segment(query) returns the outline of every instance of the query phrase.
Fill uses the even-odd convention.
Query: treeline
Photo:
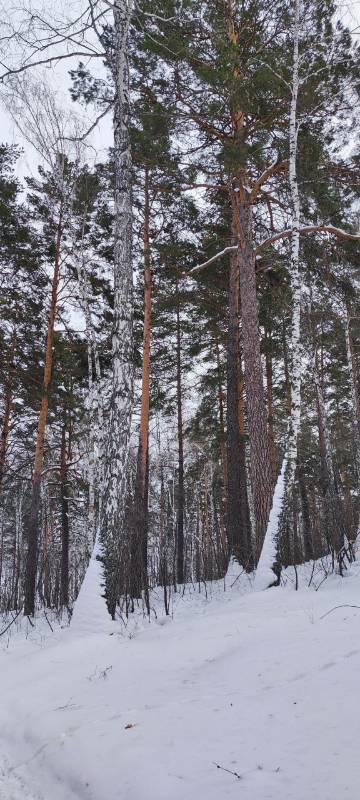
[[[14,175],[19,149],[3,144],[0,151],[0,338],[1,428],[0,451],[0,610],[33,613],[38,605],[69,610],[78,593],[96,536],[101,540],[105,573],[105,594],[112,617],[120,606],[129,612],[140,599],[150,611],[150,588],[162,585],[167,609],[170,591],[184,585],[223,577],[232,558],[264,588],[280,581],[282,567],[330,555],[341,574],[352,560],[359,525],[360,441],[360,391],[357,348],[359,337],[359,237],[356,211],[360,185],[357,125],[360,79],[358,50],[348,31],[334,21],[335,3],[310,0],[177,2],[133,4],[119,0],[113,6],[91,2],[81,22],[58,30],[57,47],[68,46],[70,28],[74,49],[85,57],[71,73],[71,94],[78,110],[85,103],[100,122],[107,111],[114,116],[114,141],[107,158],[94,166],[88,158],[86,133],[29,69],[37,61],[38,19],[29,16],[28,60],[17,60],[16,75],[4,52],[3,98],[18,127],[43,158],[38,176],[19,183]],[[85,66],[86,48],[105,63],[101,79]],[[53,27],[42,18],[42,44],[51,60]],[[19,46],[21,33],[14,22],[10,46]]]

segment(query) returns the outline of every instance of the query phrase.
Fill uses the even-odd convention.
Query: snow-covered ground
[[[222,800],[227,797],[242,800],[359,800],[360,764],[359,752],[360,610],[348,606],[360,606],[360,563],[356,564],[346,578],[329,577],[318,590],[302,588],[296,593],[291,585],[254,594],[242,578],[224,593],[222,583],[215,584],[208,598],[195,593],[175,597],[173,619],[160,615],[149,624],[139,615],[125,628],[106,619],[102,626],[100,606],[93,609],[93,624],[87,624],[84,605],[69,629],[56,627],[53,634],[44,620],[35,629],[17,630],[16,623],[0,641],[0,800]]]

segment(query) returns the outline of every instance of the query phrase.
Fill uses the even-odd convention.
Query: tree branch
[[[278,161],[278,159],[268,167],[262,174],[255,183],[251,191],[250,200],[253,201],[255,200],[262,186],[266,183],[269,178],[281,171],[286,169],[288,164],[287,160]]]
[[[183,273],[183,277],[187,277],[191,276],[200,272],[208,266],[228,253],[238,250],[238,245],[231,245],[233,246],[228,246],[218,253],[206,261],[197,266],[192,268],[189,272]]]
[[[324,232],[333,234],[339,238],[349,240],[360,241],[360,234],[352,234],[345,231],[334,226],[328,225],[319,225],[315,226],[306,226],[299,229],[300,236],[309,233]],[[256,254],[277,241],[291,238],[293,232],[292,229],[288,229],[273,235],[257,246],[256,250]]]

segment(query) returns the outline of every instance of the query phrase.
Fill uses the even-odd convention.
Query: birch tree
[[[115,0],[113,11],[113,43],[108,55],[114,88],[114,104],[113,115],[115,178],[114,273],[114,323],[112,345],[112,360],[113,366],[109,429],[105,470],[105,486],[101,537],[105,546],[105,562],[107,586],[106,591],[109,612],[114,618],[119,592],[119,562],[121,537],[124,537],[124,525],[127,488],[127,474],[133,395],[133,288],[132,265],[132,164],[130,140],[129,29],[132,8],[131,0]]]

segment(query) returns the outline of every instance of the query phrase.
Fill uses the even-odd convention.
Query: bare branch
[[[104,53],[92,53],[80,51],[75,51],[64,54],[61,54],[36,61],[26,63],[15,69],[8,68],[2,61],[0,64],[4,69],[4,73],[0,77],[0,82],[2,82],[11,76],[20,74],[35,66],[48,65],[67,59],[74,57],[91,58],[104,58]]]

